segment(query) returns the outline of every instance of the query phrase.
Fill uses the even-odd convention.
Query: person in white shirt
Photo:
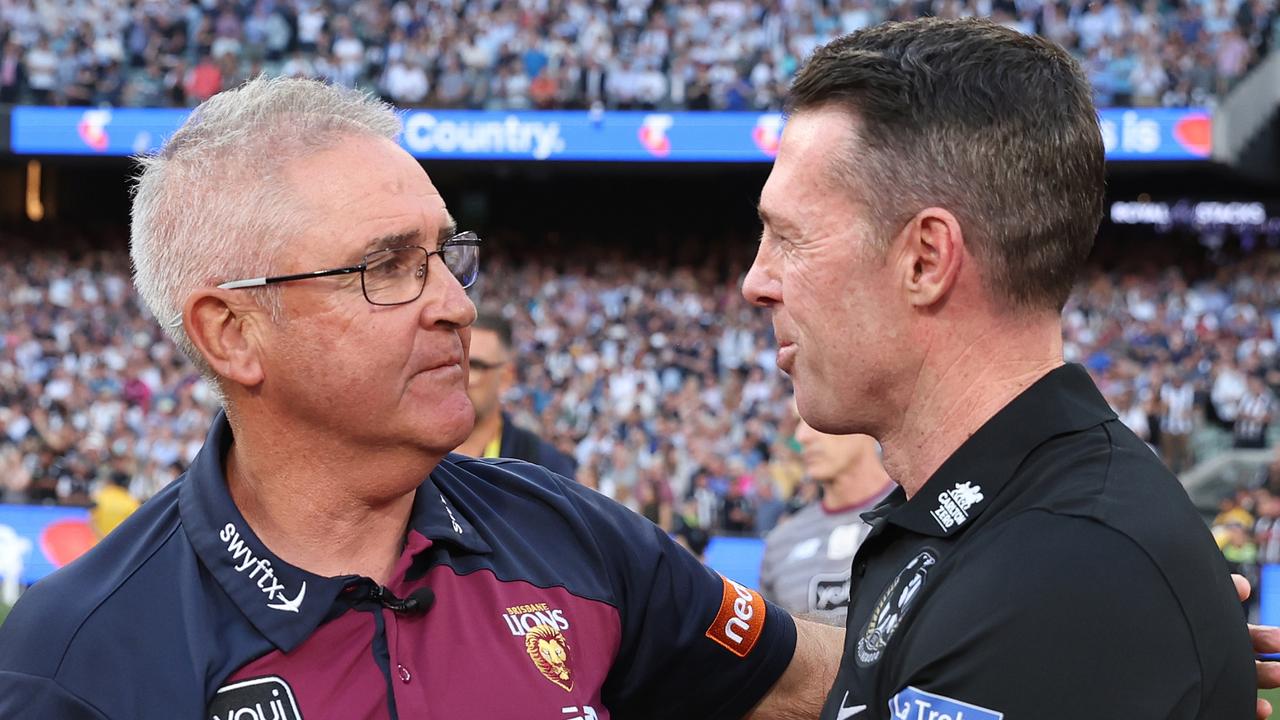
[[[1245,376],[1230,357],[1226,357],[1219,362],[1210,394],[1211,403],[1218,420],[1228,426],[1232,425],[1236,420],[1239,404],[1247,389],[1247,385]]]
[[[57,55],[51,50],[48,37],[41,37],[34,48],[27,51],[24,58],[24,62],[27,78],[27,83],[32,93],[34,103],[40,105],[51,104],[53,92],[57,83],[57,73],[59,62]]]
[[[1234,446],[1238,448],[1259,449],[1267,447],[1267,433],[1276,403],[1274,394],[1259,374],[1249,375],[1247,389],[1240,400],[1234,426]]]
[[[427,77],[421,66],[410,66],[402,59],[397,59],[391,63],[385,74],[383,82],[383,89],[387,96],[396,104],[403,107],[419,105],[428,96],[429,86]]]
[[[1175,473],[1179,473],[1189,468],[1193,461],[1190,439],[1194,426],[1195,390],[1182,376],[1179,372],[1175,371],[1170,381],[1164,385],[1160,392],[1160,399],[1162,409],[1160,435],[1161,452],[1167,465]]]

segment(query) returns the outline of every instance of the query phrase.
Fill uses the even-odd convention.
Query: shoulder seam
[[[1202,651],[1182,600],[1174,589],[1162,567],[1155,560],[1147,550],[1130,535],[1096,518],[1060,512],[1048,508],[1039,507],[1027,509],[1013,516],[1038,512],[1064,518],[1068,518],[1099,527],[1120,537],[1137,550],[1146,561],[1159,575],[1164,582],[1166,590],[1177,606],[1187,635],[1196,653],[1196,668],[1199,675],[1197,686],[1198,697],[1197,708],[1203,710],[1205,681],[1202,659],[1203,655]]]
[[[522,582],[539,589],[560,589],[571,595],[590,602],[597,602],[612,608],[618,613],[621,619],[622,609],[618,603],[608,599],[593,597],[587,594],[573,590],[563,583],[557,583],[543,584],[527,578],[517,577],[505,577],[499,574],[493,567],[485,566],[464,572],[446,562],[439,565],[447,567],[458,577],[464,577],[474,574],[488,571],[498,582]]]
[[[76,693],[70,690],[54,677],[46,677],[20,671],[10,670],[5,671],[0,671],[0,675],[7,674],[31,678],[50,683],[54,685],[61,691],[78,702],[91,709],[98,715],[105,719],[110,717],[93,703]]]
[[[1203,653],[1182,600],[1174,590],[1164,570],[1143,546],[1132,537],[1118,529],[1094,519],[1098,523],[1124,537],[1137,548],[1161,576],[1178,606],[1190,640],[1196,652],[1196,666],[1199,673],[1198,693],[1199,695],[1197,707],[1198,711],[1202,711],[1205,700],[1204,690],[1206,680],[1202,661]],[[1109,426],[1110,422],[1120,422],[1116,419],[1100,424],[1108,440],[1107,467],[1103,478],[1104,487],[1112,481],[1112,462],[1116,449],[1115,439]]]
[[[86,613],[68,639],[50,679],[56,682],[56,678],[60,673],[67,655],[82,629],[92,616],[127,582],[150,561],[153,556],[171,540],[173,536],[182,526],[180,516],[178,521],[148,555],[115,584],[110,591],[104,594],[93,607]]]
[[[541,466],[518,459],[508,458],[490,458],[484,459],[468,457],[465,461],[469,464],[496,465],[516,464],[530,467],[542,473],[547,478],[545,482],[523,473],[518,475],[521,482],[536,486],[556,493],[566,501],[577,513],[581,514],[580,503],[584,502],[568,488],[574,481],[564,478]],[[453,572],[461,576],[488,569],[497,580],[504,582],[526,582],[535,587],[545,589],[560,588],[571,594],[584,599],[609,605],[621,614],[622,610],[621,604],[616,597],[615,587],[609,582],[609,597],[599,598],[576,591],[561,583],[542,584],[533,582],[526,578],[509,578],[502,576],[489,564],[464,573],[450,563],[440,563],[449,566]],[[601,547],[600,541],[590,523],[582,523],[583,530],[591,540],[591,559],[602,567],[607,566],[607,558]]]

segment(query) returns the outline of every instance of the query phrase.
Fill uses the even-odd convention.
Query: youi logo
[[[227,543],[227,549],[232,557],[232,563],[236,572],[243,573],[247,570],[249,579],[256,579],[258,588],[267,596],[269,601],[268,608],[287,612],[298,613],[306,593],[305,580],[295,596],[290,600],[283,584],[276,577],[269,559],[257,557],[244,542],[234,523],[226,523],[219,536],[222,541]]]
[[[643,146],[653,155],[657,157],[665,157],[669,155],[671,150],[671,142],[666,132],[674,125],[674,116],[667,114],[651,114],[644,117],[638,132],[639,139]]]

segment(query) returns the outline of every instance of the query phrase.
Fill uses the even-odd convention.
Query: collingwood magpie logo
[[[209,720],[303,720],[291,688],[284,679],[277,676],[268,676],[236,683],[220,688],[209,706]]]
[[[276,578],[269,559],[257,557],[244,542],[242,537],[233,523],[226,523],[219,536],[222,541],[227,543],[227,549],[232,558],[233,567],[239,574],[248,571],[248,578],[256,580],[258,588],[268,597],[268,608],[288,612],[298,613],[306,593],[305,580],[295,596],[290,598],[286,592],[284,585]]]
[[[938,561],[931,550],[924,550],[917,555],[893,580],[879,598],[857,644],[856,659],[860,666],[867,667],[880,659],[888,642],[901,623],[912,602],[916,599],[926,579],[929,568]]]

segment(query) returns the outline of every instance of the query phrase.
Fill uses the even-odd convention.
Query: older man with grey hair
[[[391,109],[357,94],[302,80],[257,80],[207,101],[143,168],[134,200],[132,247],[138,291],[225,401],[192,468],[85,557],[30,589],[0,631],[0,718],[82,719],[348,720],[427,717],[665,718],[814,717],[830,682],[839,631],[797,622],[750,590],[710,572],[647,520],[535,464],[450,455],[474,424],[467,388],[469,329],[476,312],[465,291],[478,275],[479,238],[458,230],[422,167],[394,141],[400,126]]]

